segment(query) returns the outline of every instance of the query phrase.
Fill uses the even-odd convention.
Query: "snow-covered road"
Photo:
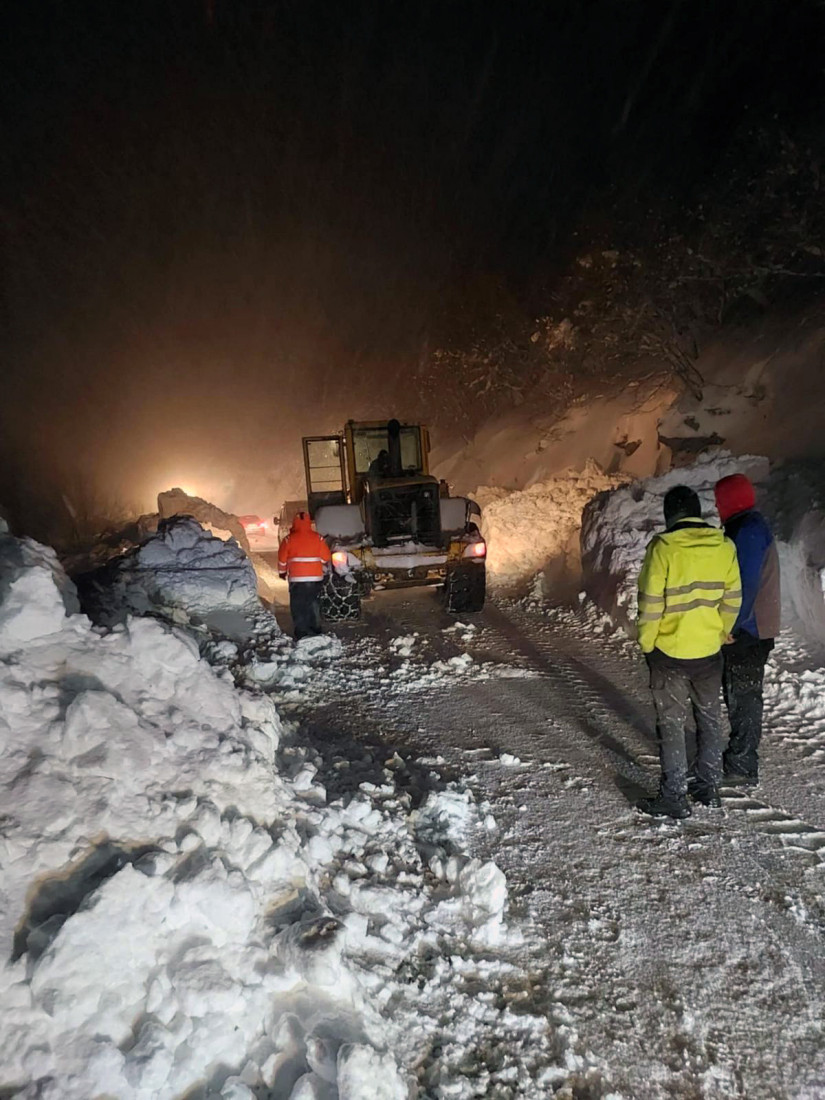
[[[594,610],[551,611],[535,603],[493,603],[464,629],[442,614],[431,591],[382,594],[367,605],[364,623],[337,629],[344,649],[296,704],[310,739],[334,756],[341,747],[326,741],[326,730],[348,730],[359,740],[387,742],[403,756],[442,775],[461,775],[481,805],[493,806],[497,828],[476,834],[475,855],[496,861],[508,877],[512,913],[544,948],[527,959],[518,1003],[555,1023],[555,1040],[581,1059],[583,1095],[600,1096],[612,1090],[629,1097],[825,1097],[825,1038],[823,1032],[825,897],[825,676],[790,637],[781,641],[770,675],[763,783],[756,792],[725,791],[724,811],[700,809],[683,825],[650,823],[632,810],[632,802],[657,779],[657,758],[643,665],[626,639]]]

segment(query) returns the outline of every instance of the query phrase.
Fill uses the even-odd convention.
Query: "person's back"
[[[313,530],[310,517],[305,512],[299,512],[294,519],[289,533],[279,546],[279,571],[286,576],[290,582],[302,582],[319,581],[323,579],[324,565],[331,557],[329,548],[323,538]]]
[[[754,486],[744,474],[734,474],[720,480],[715,487],[716,504],[726,532],[735,544],[741,574],[743,594],[741,609],[731,632],[730,644],[724,647],[724,691],[731,724],[731,736],[723,759],[727,781],[752,784],[758,782],[759,766],[758,751],[762,733],[764,668],[780,629],[781,597],[778,552],[769,525],[757,509]]]
[[[639,641],[643,652],[650,653],[655,648],[674,659],[693,660],[717,654],[737,613],[740,592],[735,549],[720,529],[708,525],[699,517],[684,517],[651,541],[639,581]]]
[[[278,559],[279,575],[289,581],[290,603],[296,639],[321,632],[320,603],[321,590],[326,567],[331,560],[331,553],[325,540],[312,529],[312,523],[308,513],[300,512],[294,518],[289,534],[280,544]]]
[[[686,486],[676,486],[668,492],[663,503],[666,531],[650,541],[639,578],[638,640],[650,668],[650,686],[656,710],[661,766],[660,794],[637,803],[642,812],[679,818],[688,816],[688,767],[685,729],[692,710],[696,722],[697,748],[693,797],[708,806],[720,806],[718,787],[721,776],[724,739],[721,720],[722,646],[737,616],[741,596],[739,572],[734,544],[718,529],[703,522],[698,495]]]
[[[779,634],[781,605],[778,555],[774,538],[769,526],[760,512],[752,509],[737,514],[725,522],[725,534],[735,543],[742,579],[743,597],[741,610],[734,628],[733,634],[743,631],[758,639],[773,640]]]

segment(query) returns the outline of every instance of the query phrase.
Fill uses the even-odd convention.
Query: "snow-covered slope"
[[[684,393],[663,416],[660,434],[678,447],[696,448],[704,440],[714,440],[737,455],[756,450],[773,461],[825,456],[821,409],[825,398],[825,373],[823,351],[825,340],[825,313],[820,306],[797,316],[769,316],[750,328],[738,328],[723,332],[703,350],[695,366],[704,381],[701,398]]]
[[[542,572],[544,588],[578,577],[580,570],[579,535],[583,508],[597,494],[623,483],[626,478],[604,474],[593,462],[588,462],[581,473],[571,472],[564,476],[547,479],[533,484],[528,489],[511,491],[484,486],[474,494],[482,509],[482,529],[488,544],[488,580],[495,586],[514,586]]]
[[[467,444],[457,447],[452,439],[444,442],[433,452],[432,463],[436,475],[449,481],[457,492],[473,494],[481,485],[509,490],[524,489],[537,483],[564,475],[568,471],[584,471],[591,462],[608,473],[639,477],[656,473],[670,457],[658,444],[658,421],[675,400],[679,389],[658,379],[643,385],[633,383],[617,394],[596,395],[569,405],[546,394],[535,394],[535,399],[490,420]]]

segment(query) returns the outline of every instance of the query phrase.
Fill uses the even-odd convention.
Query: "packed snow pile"
[[[161,613],[179,621],[190,619],[206,621],[217,614],[230,613],[252,614],[260,607],[255,570],[246,554],[234,540],[225,541],[205,530],[197,520],[183,515],[161,522],[155,535],[84,581],[83,591],[88,593],[98,620],[108,625],[123,620],[126,614]]]
[[[637,605],[637,581],[647,544],[655,533],[664,529],[663,500],[669,489],[678,484],[688,485],[699,494],[705,518],[718,524],[713,489],[719,478],[738,472],[746,474],[760,490],[769,476],[769,463],[766,458],[753,456],[734,457],[726,452],[715,451],[699,457],[694,466],[676,469],[661,476],[646,479],[600,494],[588,503],[582,516],[581,551],[585,588],[589,596],[614,619],[634,634]]]
[[[418,1086],[432,1096],[544,1095],[560,1075],[547,1018],[511,1010],[497,991],[514,967],[488,953],[518,943],[505,924],[506,884],[498,868],[463,855],[459,838],[484,825],[471,797],[435,788],[424,798],[416,831],[409,794],[385,765],[382,779],[328,800],[317,754],[290,739],[269,696],[247,693],[201,658],[194,636],[156,618],[130,618],[107,632],[73,611],[71,587],[48,550],[5,537],[0,556],[0,618],[5,646],[0,658],[0,778],[5,794],[0,821],[0,1008],[0,1094],[58,1100],[197,1096],[248,1100],[261,1095],[322,1100],[405,1100]],[[188,522],[141,560],[158,570],[192,546]],[[485,1056],[468,1068],[466,1050],[478,1047]],[[490,998],[476,998],[481,973]]]
[[[197,520],[204,528],[223,540],[233,538],[245,550],[249,551],[249,543],[242,524],[236,515],[226,512],[215,505],[199,497],[190,495],[180,488],[174,488],[158,494],[158,511],[161,521],[176,516],[190,516]]]
[[[580,575],[579,536],[583,508],[595,495],[625,482],[627,478],[605,474],[597,464],[589,460],[583,471],[547,479],[520,491],[509,491],[492,487],[481,487],[476,495],[483,512],[483,532],[488,544],[488,579],[496,586],[514,586],[543,570],[549,584],[565,575],[576,578]]]

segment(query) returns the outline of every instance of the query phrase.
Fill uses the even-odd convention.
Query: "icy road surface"
[[[293,694],[305,735],[330,759],[346,752],[337,731],[348,731],[359,741],[389,742],[404,757],[442,777],[463,776],[481,806],[492,806],[496,824],[477,836],[475,855],[494,860],[507,873],[512,917],[519,919],[547,945],[539,958],[529,959],[523,988],[509,993],[523,1011],[546,1015],[556,1027],[557,1042],[589,1068],[587,1096],[825,1098],[825,1041],[823,1034],[825,891],[825,676],[819,659],[784,638],[770,667],[762,785],[753,793],[725,789],[723,811],[699,808],[685,824],[651,823],[632,810],[632,801],[657,782],[658,764],[643,665],[630,644],[596,613],[553,611],[535,604],[491,603],[482,615],[458,622],[442,613],[431,590],[382,594],[366,605],[364,622],[335,629],[343,647]]]

